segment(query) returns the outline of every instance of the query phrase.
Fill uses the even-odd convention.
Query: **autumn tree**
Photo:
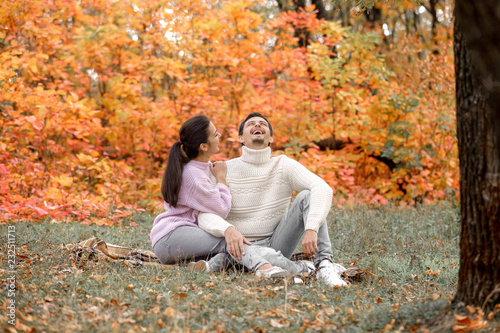
[[[75,218],[86,223],[112,224],[139,209],[153,211],[161,206],[159,187],[161,170],[180,126],[187,118],[200,113],[208,115],[223,134],[220,160],[239,155],[236,126],[248,112],[259,111],[268,115],[275,128],[274,150],[291,156],[324,178],[336,192],[339,205],[359,200],[371,204],[385,204],[391,199],[403,205],[452,198],[458,189],[458,169],[455,134],[453,69],[446,2],[435,10],[445,18],[435,27],[435,35],[441,46],[439,54],[429,53],[430,27],[400,32],[402,23],[398,18],[407,11],[406,21],[410,27],[415,12],[425,15],[417,5],[407,2],[395,9],[385,6],[378,8],[376,18],[353,14],[347,22],[337,22],[331,2],[283,1],[279,2],[239,0],[207,1],[124,1],[9,0],[0,2],[0,196],[0,221],[22,218],[63,221]],[[323,144],[332,137],[335,145]]]
[[[454,36],[457,112],[457,125],[460,166],[460,190],[461,226],[459,283],[455,301],[484,307],[491,309],[500,302],[500,111],[500,38],[497,31],[500,24],[500,6],[497,1],[472,2],[461,0],[457,0],[455,10]]]

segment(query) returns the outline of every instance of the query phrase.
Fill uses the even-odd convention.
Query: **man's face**
[[[264,118],[256,116],[249,119],[246,122],[243,129],[243,134],[239,138],[240,143],[243,143],[247,147],[251,149],[263,149],[268,147],[269,143],[273,143],[273,139],[270,134],[270,130],[267,122]]]

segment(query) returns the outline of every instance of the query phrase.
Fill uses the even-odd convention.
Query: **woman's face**
[[[215,153],[219,152],[219,140],[220,134],[216,129],[215,125],[211,122],[210,123],[208,129],[208,149],[207,153],[211,155],[215,154]]]

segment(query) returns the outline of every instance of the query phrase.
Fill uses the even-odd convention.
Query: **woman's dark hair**
[[[162,179],[161,192],[164,200],[172,206],[177,207],[178,198],[182,183],[182,173],[184,164],[197,157],[199,153],[199,148],[202,143],[207,143],[209,134],[208,129],[210,121],[205,115],[197,115],[184,122],[179,132],[180,140],[175,143],[170,150],[167,165]]]

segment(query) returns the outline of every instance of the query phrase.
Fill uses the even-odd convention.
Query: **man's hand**
[[[238,230],[232,226],[227,228],[224,234],[228,249],[231,255],[238,260],[241,260],[241,255],[245,255],[244,247],[244,243],[248,245],[252,245],[252,243],[245,238]]]
[[[302,249],[304,253],[308,256],[312,256],[318,252],[317,241],[317,232],[313,230],[308,229],[307,231],[306,229],[302,242]]]

